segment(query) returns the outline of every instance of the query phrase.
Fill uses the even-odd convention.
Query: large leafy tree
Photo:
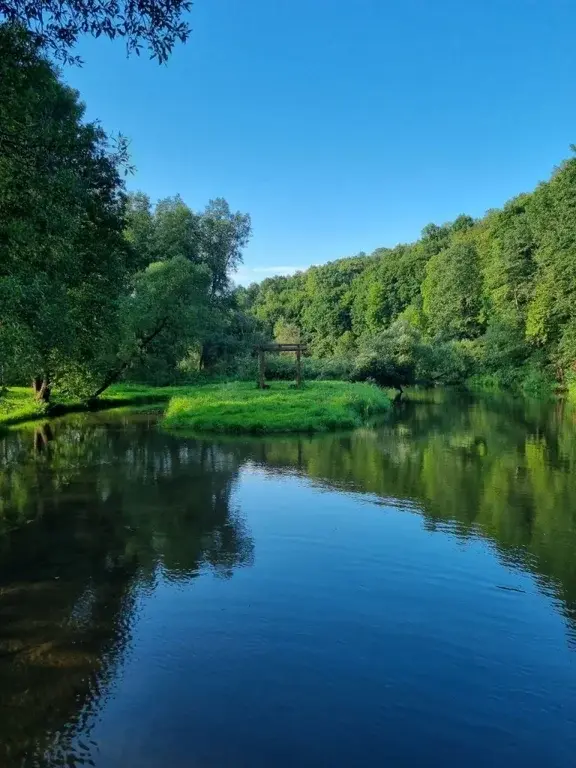
[[[177,41],[185,42],[190,33],[190,27],[182,16],[191,9],[192,3],[187,0],[106,0],[0,0],[0,18],[22,25],[32,31],[43,45],[60,59],[79,62],[78,58],[71,55],[70,51],[80,35],[89,34],[97,37],[104,35],[111,39],[120,37],[125,40],[128,52],[139,54],[143,47],[147,48],[151,56],[161,62],[166,60]]]
[[[120,306],[118,326],[111,347],[112,355],[102,361],[107,367],[91,397],[98,397],[111,385],[120,380],[131,368],[141,369],[150,358],[164,371],[173,371],[179,360],[183,358],[190,344],[197,340],[206,324],[207,304],[207,290],[210,278],[207,268],[193,264],[180,255],[166,260],[152,263],[134,276],[130,292],[125,295]],[[157,381],[164,384],[168,381]]]
[[[523,195],[507,203],[501,211],[494,212],[487,217],[487,231],[484,239],[487,244],[487,252],[484,258],[484,270],[485,287],[491,311],[498,320],[513,326],[525,326],[527,307],[532,297],[534,276],[536,267],[534,259],[536,248],[536,244],[530,221],[528,210],[531,199],[529,195]]]
[[[125,196],[121,174],[126,148],[112,147],[101,126],[83,121],[84,109],[75,92],[61,83],[37,41],[18,26],[0,25],[0,239],[0,350],[4,355],[3,366],[6,378],[33,378],[38,397],[48,401],[51,384],[90,367],[116,318],[117,302],[133,268],[132,252],[123,236]]]
[[[226,200],[221,197],[210,201],[199,217],[199,245],[201,261],[208,267],[212,276],[210,288],[210,292],[213,297],[222,296],[230,291],[232,276],[242,262],[242,253],[251,235],[251,220],[249,215],[238,212],[232,212]]]
[[[232,291],[231,278],[242,259],[242,251],[248,240],[251,230],[250,216],[232,211],[224,199],[211,200],[202,212],[193,211],[179,196],[163,199],[153,207],[145,194],[137,193],[129,198],[126,236],[144,265],[154,263],[186,263],[202,273],[206,279],[202,281],[202,290],[198,287],[190,294],[189,315],[193,322],[185,327],[181,322],[178,330],[172,321],[147,345],[148,355],[139,355],[139,363],[134,372],[147,379],[164,383],[175,375],[178,362],[187,357],[186,367],[203,367],[235,352],[251,326],[251,322],[245,322]]]

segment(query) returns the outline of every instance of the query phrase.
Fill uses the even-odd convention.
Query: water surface
[[[201,440],[162,433],[152,413],[116,412],[68,417],[46,426],[29,426],[0,437],[0,766],[94,765],[99,767],[432,765],[447,766],[573,766],[576,752],[576,420],[566,403],[540,404],[438,393],[394,412],[377,428],[314,438]]]

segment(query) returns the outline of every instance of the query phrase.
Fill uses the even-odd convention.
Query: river
[[[418,394],[376,426],[345,434],[265,439],[197,439],[162,433],[155,414],[131,410],[65,417],[46,425],[29,425],[0,436],[0,766],[93,766],[100,768],[351,766],[574,766],[576,746],[576,415],[570,405],[437,392]]]

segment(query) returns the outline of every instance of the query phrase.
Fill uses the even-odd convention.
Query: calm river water
[[[0,439],[0,766],[84,766],[116,768],[371,766],[575,766],[576,749],[576,415],[566,404],[536,405],[514,401],[437,393],[395,411],[382,425],[350,434],[306,438],[199,440],[162,433],[152,413],[114,412],[64,418],[48,427],[27,426]]]

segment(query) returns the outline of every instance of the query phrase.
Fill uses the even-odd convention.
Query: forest
[[[208,202],[203,210],[192,210],[179,195],[153,202],[144,192],[127,192],[126,181],[132,171],[126,138],[108,135],[99,123],[87,121],[80,95],[65,84],[48,41],[13,22],[0,25],[0,392],[13,385],[32,385],[37,401],[48,404],[53,394],[85,400],[97,398],[116,382],[129,381],[161,386],[220,379],[249,379],[256,376],[255,345],[268,340],[306,343],[305,377],[372,382],[401,389],[410,384],[509,388],[533,394],[569,387],[576,370],[576,157],[570,157],[555,169],[548,180],[477,219],[461,214],[450,223],[425,225],[418,241],[317,265],[290,277],[273,277],[245,288],[233,282],[251,233],[250,214],[233,211],[223,197]],[[270,355],[268,377],[292,378],[293,361]]]
[[[576,158],[572,157],[555,169],[549,180],[507,202],[501,209],[489,210],[481,220],[460,214],[452,223],[425,225],[419,240],[314,267],[290,277],[275,277],[237,292],[239,303],[261,323],[264,330],[282,341],[301,340],[306,342],[314,358],[324,362],[326,370],[360,379],[370,378],[387,385],[469,383],[480,387],[517,389],[532,393],[569,385],[576,368]]]

